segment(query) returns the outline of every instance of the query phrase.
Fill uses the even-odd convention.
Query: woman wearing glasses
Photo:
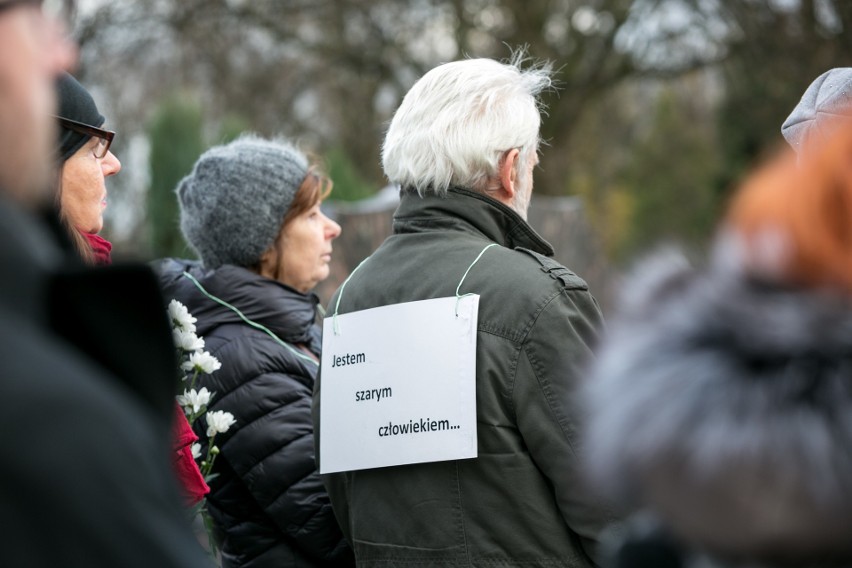
[[[71,75],[63,73],[57,82],[59,110],[57,118],[59,131],[58,158],[61,166],[59,182],[58,199],[60,217],[83,260],[91,264],[109,264],[111,244],[98,235],[103,226],[103,214],[107,201],[105,179],[119,172],[122,164],[109,149],[115,133],[102,128],[105,121],[87,90]]]
[[[103,226],[103,212],[106,206],[105,178],[120,172],[121,163],[109,150],[115,133],[101,128],[105,120],[99,112],[91,95],[74,77],[64,72],[57,81],[59,139],[57,152],[61,167],[57,197],[60,218],[81,258],[86,264],[109,265],[112,244],[98,235]],[[176,410],[173,428],[174,467],[186,503],[191,505],[199,502],[209,490],[191,454],[190,446],[197,439],[179,406],[175,405]]]

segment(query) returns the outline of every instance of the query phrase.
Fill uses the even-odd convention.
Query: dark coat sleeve
[[[221,346],[214,354],[223,361],[223,368],[215,374],[220,392],[214,399],[210,410],[224,410],[234,414],[237,423],[226,433],[218,436],[215,442],[221,449],[220,459],[226,460],[257,503],[283,533],[305,554],[325,562],[351,559],[351,553],[342,535],[326,492],[319,477],[315,460],[311,414],[311,396],[316,365],[295,358],[269,339],[242,336]]]
[[[0,310],[0,370],[0,485],[3,495],[0,511],[0,543],[4,566],[50,567],[57,566],[186,568],[212,566],[191,531],[186,511],[182,509],[170,466],[170,442],[149,406],[98,366],[46,334],[38,334],[24,322],[10,320],[8,314]]]
[[[592,296],[584,289],[566,289],[555,295],[539,315],[524,343],[519,360],[513,395],[515,408],[524,410],[517,413],[518,426],[535,462],[552,483],[556,501],[568,526],[579,536],[591,560],[595,557],[594,546],[602,530],[614,521],[607,506],[585,486],[582,452],[579,443],[577,395],[592,353],[591,349],[603,325],[602,316]]]
[[[93,269],[87,267],[67,268],[54,274],[50,280],[47,295],[50,323],[54,331],[119,380],[157,415],[159,424],[165,427],[172,423],[174,402],[178,381],[176,356],[166,312],[166,303],[162,298],[154,272],[145,265],[126,264],[101,267]]]

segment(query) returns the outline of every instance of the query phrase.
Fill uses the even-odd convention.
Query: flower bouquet
[[[203,338],[197,336],[195,323],[197,319],[191,315],[185,306],[173,299],[168,305],[168,313],[172,326],[173,338],[178,353],[184,389],[176,398],[186,417],[188,424],[192,425],[202,416],[206,416],[207,452],[202,456],[202,443],[191,444],[191,454],[206,485],[217,476],[211,471],[220,449],[214,444],[217,434],[224,433],[236,422],[232,413],[221,411],[208,412],[209,403],[216,393],[210,393],[206,387],[196,388],[200,376],[211,374],[221,368],[221,362],[204,349],[205,344]],[[193,516],[200,516],[207,534],[209,551],[218,562],[218,548],[214,535],[213,524],[206,507],[206,499],[202,496],[193,509]]]

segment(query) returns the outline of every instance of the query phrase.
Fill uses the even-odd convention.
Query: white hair
[[[450,186],[459,186],[485,192],[490,181],[497,175],[500,162],[505,152],[512,149],[519,149],[518,172],[519,180],[525,176],[526,166],[538,150],[540,123],[540,102],[537,96],[552,85],[550,65],[546,64],[533,65],[526,69],[521,68],[526,59],[521,50],[507,64],[488,59],[473,59],[443,64],[426,73],[407,93],[392,119],[383,145],[382,160],[385,173],[391,182],[404,187],[414,187],[422,196],[427,189],[444,196]]]

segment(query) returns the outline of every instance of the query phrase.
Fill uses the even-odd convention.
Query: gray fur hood
[[[852,522],[852,306],[849,299],[821,291],[780,288],[719,268],[697,270],[687,266],[683,258],[670,252],[650,260],[631,278],[620,318],[613,322],[601,350],[586,393],[590,413],[586,439],[592,478],[614,501],[654,510],[677,535],[694,545],[733,556],[791,561],[850,555]]]

